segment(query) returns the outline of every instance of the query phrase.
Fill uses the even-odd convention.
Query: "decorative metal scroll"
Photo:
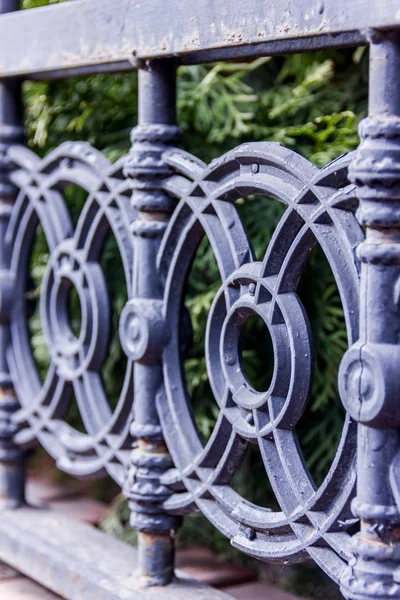
[[[358,312],[359,276],[353,250],[364,237],[353,213],[356,204],[353,186],[348,185],[346,178],[350,155],[338,159],[320,171],[299,155],[274,143],[245,144],[206,166],[184,152],[172,151],[164,159],[178,174],[166,183],[166,188],[180,200],[163,240],[159,259],[160,271],[165,274],[165,317],[172,334],[164,353],[165,396],[159,395],[158,405],[164,432],[176,469],[165,476],[163,481],[177,490],[166,503],[166,508],[182,514],[196,506],[240,549],[260,559],[296,561],[311,555],[333,579],[339,580],[350,556],[350,537],[346,532],[353,519],[349,506],[355,480],[355,426],[347,416],[336,458],[320,488],[314,485],[296,439],[295,428],[307,402],[312,381],[313,357],[308,320],[296,290],[305,263],[317,242],[321,245],[335,277],[344,309],[349,343],[358,338]],[[204,234],[209,239],[221,273],[222,285],[214,300],[208,319],[206,338],[206,356],[209,379],[220,410],[218,419],[209,441],[204,444],[195,424],[184,379],[177,333],[185,283],[197,246]],[[259,315],[268,328],[274,347],[274,371],[270,388],[265,392],[256,392],[248,382],[241,363],[238,339],[246,321],[253,314]],[[259,194],[282,201],[288,207],[273,236],[263,262],[255,260],[252,248],[234,205],[234,201],[249,194]],[[277,512],[251,504],[230,487],[229,483],[242,458],[247,442],[258,444],[269,479],[282,510]]]
[[[159,390],[157,405],[163,433],[175,466],[159,482],[172,490],[162,509],[173,514],[183,514],[197,507],[240,549],[263,560],[299,561],[310,555],[337,581],[351,555],[347,530],[354,521],[348,506],[354,490],[355,427],[347,416],[335,459],[321,487],[315,487],[296,439],[295,427],[308,401],[313,375],[313,352],[308,318],[296,291],[304,266],[316,244],[320,244],[334,274],[344,310],[349,345],[358,339],[359,273],[353,250],[364,237],[354,215],[356,204],[354,189],[347,181],[347,168],[352,155],[340,158],[321,170],[295,153],[275,143],[245,144],[207,166],[181,150],[169,150],[162,156],[167,169],[162,188],[179,201],[161,241],[156,275],[165,284],[161,319],[169,334],[163,338],[164,387]],[[20,428],[15,441],[24,447],[37,439],[57,460],[59,467],[80,477],[107,471],[122,485],[127,476],[131,441],[128,429],[133,418],[133,360],[129,356],[120,401],[112,412],[99,374],[107,353],[110,311],[105,278],[99,263],[104,242],[111,229],[115,236],[124,267],[128,298],[132,300],[134,239],[131,226],[137,214],[131,203],[131,181],[122,174],[124,159],[113,165],[86,143],[63,144],[42,161],[21,146],[9,150],[15,169],[12,178],[19,191],[6,236],[11,253],[11,274],[16,286],[8,360],[21,407],[15,418]],[[206,340],[207,371],[220,412],[209,442],[203,442],[195,423],[183,374],[182,339],[182,309],[185,285],[198,244],[205,234],[210,241],[223,280],[208,317]],[[46,379],[42,382],[31,350],[25,294],[29,262],[37,226],[42,226],[50,251],[40,302],[42,324],[52,361]],[[238,341],[247,318],[259,314],[268,328],[274,346],[274,371],[269,390],[259,393],[250,386],[242,366]],[[252,247],[234,204],[237,199],[254,193],[279,200],[287,206],[262,262],[256,262]],[[270,480],[281,509],[280,513],[247,502],[229,484],[240,464],[248,443],[258,444]],[[69,184],[80,185],[89,195],[74,232],[61,190]],[[72,286],[78,291],[82,309],[82,326],[78,338],[71,330],[68,319],[68,295]],[[63,419],[75,395],[87,434],[73,430]]]
[[[104,241],[111,230],[114,235],[121,255],[129,295],[131,291],[133,244],[130,228],[136,212],[131,206],[129,181],[122,176],[123,159],[113,165],[100,153],[85,143],[64,143],[42,161],[24,147],[13,147],[9,154],[16,167],[12,181],[20,189],[7,232],[7,242],[11,248],[11,275],[15,282],[15,301],[11,326],[12,342],[8,357],[12,377],[22,409],[14,417],[21,428],[15,439],[19,445],[28,446],[36,439],[55,457],[60,468],[78,476],[92,475],[107,470],[122,485],[130,449],[129,426],[132,416],[132,361],[128,361],[124,383],[116,410],[112,412],[101,380],[100,371],[107,354],[110,323],[110,309],[105,279],[99,263]],[[31,251],[38,225],[42,227],[50,252],[50,259],[43,279],[40,302],[41,322],[52,361],[46,377],[42,383],[31,349],[25,296]],[[71,184],[78,185],[90,194],[74,231],[62,194],[64,187]],[[68,296],[72,286],[78,291],[82,314],[80,335],[76,336],[70,328],[68,310]],[[63,419],[75,395],[87,434],[75,431]]]

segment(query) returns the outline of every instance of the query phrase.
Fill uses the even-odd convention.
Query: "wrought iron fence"
[[[170,584],[173,577],[174,536],[184,515],[199,509],[239,550],[263,560],[293,562],[312,557],[340,586],[345,597],[356,600],[400,598],[400,468],[399,349],[400,245],[400,6],[397,0],[338,2],[331,0],[265,2],[261,0],[197,2],[185,0],[168,7],[160,0],[83,0],[17,13],[19,0],[0,0],[0,463],[1,529],[0,555],[67,597],[124,598],[131,592],[102,587],[88,564],[85,587],[75,579],[72,566],[66,580],[50,546],[39,551],[47,566],[43,573],[28,563],[22,547],[36,548],[35,525],[56,535],[52,518],[25,507],[24,451],[37,440],[56,460],[59,468],[79,477],[110,473],[129,499],[133,526],[139,531],[139,575],[129,597],[153,598],[152,590],[138,592],[137,582],[145,586]],[[270,141],[244,144],[207,165],[181,149],[175,114],[175,75],[178,64],[355,45],[370,45],[370,116],[361,123],[361,145],[356,153],[341,157],[320,170],[296,153]],[[54,78],[75,74],[133,69],[139,70],[139,125],[133,129],[131,153],[114,164],[85,142],[64,143],[42,160],[23,145],[20,86],[25,77]],[[323,250],[335,277],[344,311],[350,348],[342,360],[339,375],[340,396],[347,413],[340,444],[329,472],[319,488],[312,480],[296,438],[296,425],[308,401],[313,374],[313,352],[308,317],[296,292],[304,266],[316,244]],[[196,426],[182,366],[184,350],[190,340],[190,317],[183,307],[186,281],[198,245],[205,235],[211,243],[223,281],[209,312],[205,349],[208,375],[220,413],[210,439],[204,443]],[[115,236],[122,261],[128,298],[120,318],[119,338],[128,361],[118,405],[112,411],[99,373],[109,350],[110,306],[100,255],[109,231]],[[29,263],[38,226],[44,231],[50,253],[40,297],[40,316],[52,363],[42,380],[32,353],[26,296]],[[254,391],[245,376],[240,349],[240,334],[251,315],[258,315],[266,324],[274,347],[274,372],[268,391]],[[282,202],[286,208],[262,261],[257,261],[234,201],[254,193]],[[249,503],[229,485],[249,444],[257,445],[281,510],[277,512]],[[73,183],[89,194],[76,226],[72,224],[62,192]],[[67,301],[72,288],[78,294],[83,315],[79,334],[71,329]],[[63,420],[74,397],[87,433],[75,431]],[[197,590],[184,583],[174,597],[197,597]],[[115,546],[108,540],[99,551],[104,561]],[[360,529],[353,537],[348,531],[359,519]]]

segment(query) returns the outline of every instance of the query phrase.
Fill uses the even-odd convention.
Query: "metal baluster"
[[[139,531],[139,565],[140,575],[145,585],[164,585],[170,582],[173,576],[174,550],[174,532],[180,524],[180,518],[166,514],[159,505],[170,495],[167,489],[160,482],[160,477],[171,465],[171,460],[163,438],[156,406],[156,396],[161,391],[163,383],[161,356],[167,332],[161,313],[162,283],[157,274],[156,258],[162,236],[175,203],[162,189],[162,180],[171,173],[163,163],[162,154],[169,146],[179,143],[181,130],[176,126],[175,105],[176,69],[174,60],[168,59],[147,63],[139,71],[139,125],[132,131],[132,147],[126,169],[126,175],[132,178],[133,192],[132,201],[138,212],[133,233],[135,237],[134,300],[127,303],[122,316],[122,342],[128,355],[136,362],[134,372],[134,421],[131,432],[136,441],[132,456],[132,466],[126,489],[132,513],[131,524]]]
[[[400,578],[398,570],[400,566],[400,425],[400,313],[399,309],[400,293],[400,32],[374,33],[371,41],[369,117],[361,123],[360,132],[362,141],[355,160],[350,167],[350,177],[356,183],[360,202],[359,218],[366,229],[366,240],[358,247],[358,256],[362,263],[361,284],[360,340],[345,354],[340,373],[342,399],[353,418],[359,422],[358,447],[358,475],[357,496],[352,505],[354,514],[361,519],[360,533],[353,538],[353,558],[342,586],[344,596],[355,600],[400,598]]]
[[[0,85],[0,508],[10,508],[18,506],[24,502],[24,459],[23,454],[13,441],[14,427],[11,419],[18,406],[6,359],[6,352],[10,336],[10,314],[13,302],[13,282],[9,272],[9,261],[10,257],[5,238],[5,234],[10,217],[12,206],[16,196],[16,190],[10,181],[10,176],[11,165],[7,155],[8,148],[13,144],[21,142],[23,138],[23,131],[21,125],[22,108],[20,83],[16,81],[2,81]],[[19,9],[19,0],[0,0],[0,14],[13,11]]]

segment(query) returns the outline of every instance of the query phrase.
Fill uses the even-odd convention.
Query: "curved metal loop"
[[[20,428],[16,442],[27,446],[37,438],[64,470],[83,477],[107,470],[122,485],[126,475],[131,443],[129,427],[133,418],[132,370],[135,359],[150,366],[162,356],[165,390],[156,399],[162,427],[175,467],[162,477],[161,484],[169,486],[173,494],[164,501],[164,510],[181,515],[196,506],[242,550],[261,559],[299,561],[310,555],[337,581],[350,555],[347,529],[353,520],[348,505],[354,489],[355,429],[347,417],[335,459],[322,485],[315,487],[296,439],[295,427],[308,401],[313,377],[313,353],[309,321],[296,291],[304,266],[316,244],[320,244],[334,273],[344,310],[349,345],[358,339],[358,310],[359,276],[353,250],[364,236],[353,215],[356,204],[354,190],[347,182],[347,168],[352,156],[343,157],[320,170],[295,153],[273,143],[245,144],[208,165],[179,150],[165,152],[163,159],[174,174],[163,179],[162,188],[179,200],[162,240],[158,256],[158,272],[165,289],[163,302],[139,301],[133,297],[133,246],[132,225],[137,214],[130,201],[132,183],[121,174],[125,159],[113,166],[87,143],[64,144],[42,161],[23,148],[15,148],[9,153],[16,167],[12,181],[20,189],[7,232],[7,243],[12,252],[11,273],[16,285],[16,298],[12,313],[9,364],[22,407],[15,417]],[[211,386],[219,408],[217,423],[207,444],[202,440],[193,417],[182,369],[182,303],[185,285],[198,244],[205,234],[209,238],[223,281],[210,310],[206,334],[206,363]],[[105,238],[112,230],[122,258],[129,300],[121,317],[120,338],[128,358],[123,389],[115,411],[111,410],[99,374],[106,356],[109,328],[109,305],[106,282],[99,263]],[[40,302],[43,330],[51,355],[51,365],[42,383],[30,346],[25,290],[34,235],[41,225],[50,250]],[[256,313],[269,329],[274,349],[274,371],[269,389],[259,393],[250,386],[242,368],[239,341],[246,320]],[[236,210],[235,200],[254,193],[281,201],[287,208],[272,238],[262,263],[256,261],[250,240]],[[275,512],[248,502],[229,485],[249,442],[258,445],[281,511]],[[86,189],[89,195],[74,232],[61,192],[70,183]],[[68,295],[73,287],[79,296],[82,314],[80,334],[73,333],[68,318]],[[87,434],[78,433],[62,420],[75,395]]]
[[[22,446],[29,446],[37,439],[56,460],[59,467],[75,475],[91,476],[107,471],[122,485],[125,478],[131,443],[129,429],[132,418],[132,361],[128,359],[122,391],[115,410],[111,409],[100,377],[108,346],[110,327],[110,309],[106,281],[100,265],[100,259],[107,236],[112,233],[116,240],[123,264],[128,295],[132,295],[133,244],[131,229],[136,213],[130,202],[130,182],[122,174],[125,158],[113,165],[99,152],[86,143],[64,143],[41,161],[23,146],[10,149],[10,156],[15,166],[13,182],[20,189],[7,232],[7,243],[11,250],[11,272],[16,284],[16,295],[11,320],[11,344],[8,354],[10,369],[21,406],[14,419],[20,428],[15,440]],[[41,379],[31,348],[27,306],[25,295],[30,258],[36,233],[41,226],[51,253],[42,282],[40,302],[40,318],[51,361],[45,380]],[[79,186],[89,194],[74,231],[61,191],[70,184]],[[70,326],[67,301],[72,288],[77,292],[81,307],[81,325],[79,334],[75,335]],[[74,396],[87,433],[80,433],[62,421]]]
[[[312,342],[307,315],[296,292],[303,268],[315,246],[320,244],[334,274],[344,310],[349,345],[358,338],[358,311],[359,275],[353,251],[364,236],[353,214],[356,205],[354,189],[347,181],[347,170],[351,155],[340,158],[321,170],[297,154],[275,143],[254,143],[241,146],[206,166],[183,151],[169,151],[163,158],[176,173],[164,185],[179,201],[163,240],[159,255],[159,269],[165,280],[164,312],[171,334],[163,354],[165,394],[159,396],[158,405],[163,431],[176,468],[163,479],[175,492],[164,504],[168,510],[183,514],[196,506],[241,550],[262,559],[296,561],[312,556],[334,580],[339,580],[350,554],[348,528],[353,521],[349,508],[354,486],[355,429],[350,419],[346,418],[340,443],[330,471],[318,489],[313,482],[296,439],[295,428],[309,398],[313,374]],[[179,329],[185,285],[198,244],[204,235],[209,239],[221,273],[222,285],[215,298],[209,315],[206,336],[206,361],[211,386],[220,410],[216,425],[209,440],[204,444],[195,424],[184,379]],[[269,390],[256,392],[248,382],[240,361],[239,339],[246,320],[255,313],[262,318],[269,331],[274,349],[274,372]],[[256,261],[251,245],[234,204],[236,200],[250,194],[258,194],[284,202],[287,208],[273,236],[262,263]],[[241,461],[248,442],[257,443],[281,510],[276,512],[255,505],[242,498],[229,484]]]

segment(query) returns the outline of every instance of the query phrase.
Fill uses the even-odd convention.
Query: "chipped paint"
[[[73,2],[28,10],[17,14],[0,16],[0,57],[8,57],[0,59],[0,76],[31,75],[42,73],[60,75],[68,69],[87,70],[96,65],[112,65],[116,70],[129,68],[133,50],[138,58],[144,59],[175,55],[189,56],[191,63],[210,59],[210,51],[214,52],[213,59],[218,58],[222,52],[242,46],[253,56],[277,52],[290,52],[292,43],[296,41],[296,51],[310,50],[309,39],[320,38],[319,42],[315,41],[313,47],[344,45],[339,40],[335,41],[331,36],[345,34],[348,45],[365,40],[365,33],[371,26],[382,27],[398,24],[400,19],[397,0],[386,0],[377,15],[374,10],[375,0],[355,0],[344,5],[339,13],[336,0],[313,0],[297,2],[286,0],[265,6],[265,0],[246,0],[232,10],[228,0],[216,0],[211,3],[181,0],[178,11],[170,11],[166,19],[164,0],[154,0],[146,5],[129,0],[77,0]],[[24,51],[28,45],[30,52]]]

